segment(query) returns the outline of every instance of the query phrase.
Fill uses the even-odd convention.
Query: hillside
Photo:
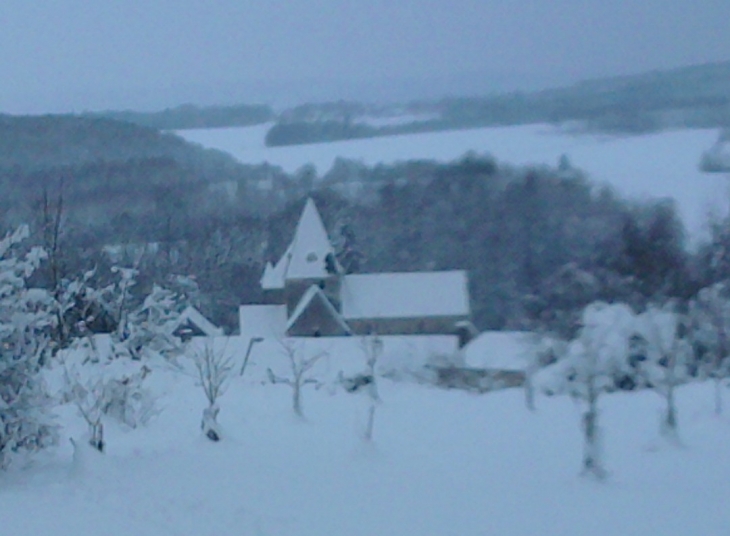
[[[37,460],[35,467],[5,474],[0,515],[7,534],[104,535],[199,535],[258,534],[285,536],[403,534],[425,536],[497,534],[515,536],[599,536],[724,534],[729,524],[727,480],[730,476],[728,418],[712,416],[712,386],[691,384],[678,390],[682,448],[659,440],[658,415],[662,402],[655,392],[607,394],[601,408],[609,481],[602,484],[579,478],[581,454],[580,409],[569,397],[537,398],[537,412],[526,410],[521,389],[476,395],[380,379],[373,444],[361,440],[369,402],[362,394],[349,394],[333,384],[303,392],[306,421],[293,417],[289,388],[261,383],[266,366],[276,366],[278,357],[258,355],[246,377],[233,377],[220,403],[223,440],[216,444],[201,436],[198,419],[206,403],[187,360],[182,371],[155,364],[148,380],[159,412],[148,425],[130,430],[110,419],[106,423],[107,450],[103,456],[85,447],[74,456],[69,437],[82,441],[87,427],[73,404],[58,405],[61,447]],[[363,359],[360,355],[337,355],[319,365],[333,377],[343,361]]]
[[[36,116],[15,116],[1,115],[0,120],[0,187],[3,193],[0,207],[5,209],[6,223],[33,220],[33,211],[46,189],[54,198],[61,189],[69,216],[85,221],[95,221],[98,215],[110,219],[126,210],[138,213],[146,207],[163,201],[184,206],[186,198],[201,201],[200,194],[207,192],[214,184],[245,183],[249,177],[255,177],[257,169],[241,164],[227,154],[190,143],[175,135],[121,121],[99,118],[56,115]]]
[[[26,172],[71,165],[79,165],[103,161],[124,161],[132,159],[159,158],[168,158],[190,167],[201,173],[203,178],[212,179],[227,168],[237,168],[236,162],[225,154],[199,148],[174,135],[162,133],[155,129],[136,125],[126,122],[107,119],[64,115],[22,116],[0,115],[0,169],[14,169]]]
[[[283,114],[277,124],[272,126],[266,138],[267,145],[274,146],[315,143],[326,141],[397,135],[397,134],[482,127],[549,123],[564,126],[572,130],[622,134],[646,133],[672,128],[730,127],[730,61],[627,76],[590,80],[567,87],[530,92],[516,92],[491,96],[456,97],[433,101],[412,102],[380,113],[398,113],[416,117],[410,122],[375,126],[367,119],[356,115],[356,111],[368,108],[350,103],[329,103],[318,106],[303,106]]]

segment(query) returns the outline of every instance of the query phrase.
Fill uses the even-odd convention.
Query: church
[[[331,337],[356,335],[458,335],[462,346],[473,332],[471,322],[467,272],[459,270],[451,271],[346,274],[336,259],[335,252],[314,202],[311,198],[306,202],[291,243],[276,264],[267,263],[261,281],[264,304],[242,305],[239,310],[241,336],[252,338]]]

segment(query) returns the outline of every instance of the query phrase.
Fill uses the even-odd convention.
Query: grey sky
[[[432,93],[483,91],[521,85],[553,84],[588,77],[730,59],[730,0],[206,0],[1,0],[0,7],[0,112],[32,112],[95,109],[109,107],[159,108],[191,101],[205,104],[241,101],[271,101],[340,98],[401,98],[405,92]]]

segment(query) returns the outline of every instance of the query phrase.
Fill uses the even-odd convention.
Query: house
[[[265,304],[240,306],[239,313],[241,335],[252,337],[334,337],[354,335],[453,335],[466,342],[464,326],[471,323],[467,272],[461,270],[425,272],[346,274],[338,262],[322,220],[312,199],[308,199],[290,244],[277,263],[267,263],[261,281]]]

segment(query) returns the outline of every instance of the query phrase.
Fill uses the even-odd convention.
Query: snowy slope
[[[574,165],[588,172],[594,180],[614,185],[621,193],[634,197],[671,197],[675,199],[692,235],[697,237],[703,230],[708,210],[727,208],[727,178],[722,174],[703,174],[698,167],[702,153],[714,144],[717,138],[716,130],[682,130],[627,137],[618,137],[564,134],[547,125],[487,128],[442,132],[435,132],[319,144],[281,147],[265,147],[264,138],[268,125],[244,128],[190,130],[177,133],[191,141],[228,152],[245,163],[270,162],[292,172],[307,163],[313,163],[321,173],[325,173],[337,157],[359,160],[370,165],[415,159],[453,160],[471,150],[481,153],[490,153],[500,161],[515,164],[543,164],[556,165],[561,155],[566,154]]]
[[[226,439],[217,445],[199,436],[199,417],[205,401],[191,376],[159,367],[148,378],[160,399],[161,414],[145,429],[125,430],[108,424],[108,454],[87,451],[75,462],[69,442],[40,459],[33,468],[0,475],[0,519],[3,534],[73,536],[351,535],[372,535],[647,536],[727,535],[730,530],[730,487],[730,417],[712,417],[712,386],[694,385],[678,390],[683,448],[668,448],[657,440],[657,422],[662,400],[652,392],[605,396],[602,416],[605,427],[607,464],[613,475],[604,486],[577,477],[581,452],[578,409],[569,398],[538,398],[538,412],[527,412],[519,389],[479,396],[410,384],[380,383],[381,404],[377,410],[373,448],[366,448],[359,439],[364,423],[367,398],[325,388],[304,392],[305,423],[292,417],[288,387],[235,377],[221,403],[221,423]],[[80,436],[84,425],[71,407],[58,409],[64,435]]]

